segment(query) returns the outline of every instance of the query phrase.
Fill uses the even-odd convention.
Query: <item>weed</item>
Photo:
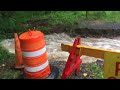
[[[88,71],[92,74],[89,76],[93,79],[103,79],[103,70],[95,63],[90,64],[88,66]]]

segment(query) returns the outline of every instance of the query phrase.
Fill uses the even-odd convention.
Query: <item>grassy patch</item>
[[[19,78],[20,74],[21,76],[23,72],[15,70],[14,68],[15,66],[15,55],[13,54],[11,54],[7,51],[9,50],[7,50],[1,46],[0,47],[0,79],[14,79]]]
[[[94,63],[90,63],[82,64],[80,70],[80,71],[78,75],[79,76],[75,76],[75,72],[74,72],[67,78],[70,79],[104,79],[103,74],[103,68],[102,70],[103,66],[102,68],[95,62]],[[99,64],[100,64],[100,63],[99,62]]]
[[[23,73],[23,72],[15,70],[14,70],[8,69],[10,70],[3,70],[5,71],[1,70],[0,75],[0,79],[20,79],[22,77],[20,77]]]
[[[8,49],[7,51],[4,47],[0,46],[0,63],[3,63],[8,61],[12,61],[14,58],[15,57],[14,54],[10,54],[8,51]]]
[[[107,22],[120,22],[120,11],[87,11],[89,12],[86,19],[86,11],[16,11],[11,14],[11,12],[8,12],[6,10],[5,16],[1,10],[0,15],[0,39],[5,38],[13,38],[13,33],[16,32],[20,34],[21,33],[25,32],[29,28],[33,29],[34,28],[40,30],[46,34],[49,34],[51,29],[56,26],[59,25],[66,27],[70,27],[66,30],[69,31],[70,31],[73,26],[80,22],[87,20],[101,20]],[[36,24],[38,25],[32,25],[27,22],[32,21],[36,21],[35,22],[38,20],[43,20],[46,19],[48,20],[47,25],[42,25],[38,23]],[[3,15],[2,17],[1,15],[1,11]],[[55,32],[58,29],[54,29]],[[40,22],[43,23],[45,22]],[[10,13],[10,15],[8,14]]]
[[[71,27],[70,26],[75,24],[76,23],[81,19],[79,18],[84,16],[84,13],[80,11],[53,11],[47,13],[47,14],[40,12],[42,11],[36,11],[38,12],[34,11],[18,11],[15,13],[17,14],[12,17],[15,19],[16,23],[24,23],[24,26],[26,26],[26,28],[30,28],[34,29],[33,28],[41,30],[46,33],[48,32],[49,34],[49,30],[56,25],[61,24],[67,26]],[[40,25],[38,23],[37,27],[36,25],[33,26],[27,23],[28,21],[32,21],[43,20],[43,19],[47,19],[48,21],[47,25],[46,26]]]
[[[95,63],[90,64],[88,66],[88,70],[91,74],[90,75],[91,79],[103,79],[103,70]]]
[[[55,26],[59,24],[61,24],[65,26],[70,26],[79,21],[80,17],[83,17],[84,13],[80,11],[15,11],[13,15],[10,16],[12,17],[6,17],[9,15],[3,16],[1,16],[0,19],[0,24],[1,22],[0,29],[0,39],[9,38],[13,38],[14,36],[13,37],[14,32],[17,32],[19,34],[24,32],[27,31],[28,28],[35,29],[33,28],[38,29],[45,33],[50,33],[50,31],[49,30],[53,28]],[[38,23],[37,25],[32,25],[27,22],[31,21],[33,22],[38,20],[42,20],[47,18],[48,22],[46,26],[44,26]],[[9,13],[10,12],[6,13],[9,14]],[[45,23],[43,22],[42,22],[40,23]]]

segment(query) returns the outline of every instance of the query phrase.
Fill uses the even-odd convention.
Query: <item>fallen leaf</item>
[[[87,73],[83,73],[83,76],[86,77],[87,75]]]

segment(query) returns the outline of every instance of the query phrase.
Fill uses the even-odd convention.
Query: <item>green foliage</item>
[[[91,78],[96,79],[103,79],[103,70],[95,63],[91,63],[93,64],[89,64],[88,67],[88,71],[92,73],[90,76]]]
[[[87,15],[88,13],[87,18],[89,20],[97,20],[102,19],[106,17],[106,12],[104,11],[87,11]]]
[[[15,11],[0,11],[0,17],[4,18],[8,18],[12,17],[13,14],[14,16]]]
[[[10,60],[13,60],[14,55],[9,53],[8,50],[7,51],[4,47],[0,46],[0,63],[3,63]]]
[[[4,38],[2,39],[7,38],[13,38],[14,31],[15,32],[23,31],[21,30],[24,29],[24,26],[19,25],[18,21],[17,23],[16,20],[17,19],[13,18],[16,13],[15,11],[0,11],[0,24],[1,22],[0,27],[0,33],[2,36],[0,36],[0,40],[1,38],[2,37]],[[3,36],[3,35],[4,35],[5,36]]]
[[[2,71],[0,72],[0,79],[20,79],[21,78],[20,76],[24,73],[20,71],[17,71],[17,70],[5,70],[5,71]],[[22,77],[23,77],[23,76]]]
[[[87,10],[88,14],[86,19],[86,11],[0,11],[0,40],[6,38],[11,38],[15,37],[13,35],[14,32],[21,33],[25,32],[29,28],[33,29],[33,28],[41,30],[46,34],[50,33],[50,30],[57,25],[63,25],[63,26],[68,28],[67,31],[69,31],[71,27],[72,27],[80,22],[81,22],[85,20],[102,20],[108,22],[120,22],[120,12],[118,11],[88,11]],[[43,26],[38,24],[37,26],[33,26],[27,22],[31,21],[44,20],[42,19],[47,19],[48,21],[47,25]]]
[[[12,27],[15,27],[14,19],[12,17],[14,14],[14,12],[10,11],[12,12],[8,11],[0,11],[0,24],[1,22],[0,26],[0,30],[3,29],[1,30],[12,29]]]
[[[8,49],[7,51],[4,47],[0,46],[0,79],[15,79],[20,78],[20,77],[23,73],[23,72],[15,70],[16,69],[12,69],[12,67],[15,63],[15,55],[14,54],[10,54],[8,51]],[[6,64],[5,65],[3,68],[2,64]]]

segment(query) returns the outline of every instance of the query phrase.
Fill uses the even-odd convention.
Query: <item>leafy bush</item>
[[[3,63],[9,60],[12,60],[10,59],[14,57],[14,55],[9,53],[8,50],[7,50],[1,46],[0,47],[0,63]]]

